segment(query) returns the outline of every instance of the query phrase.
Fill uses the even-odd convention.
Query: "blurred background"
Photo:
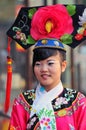
[[[25,6],[29,6],[29,7],[33,6],[50,5],[58,3],[67,4],[86,4],[86,0],[81,0],[83,1],[77,0],[68,1],[66,0],[23,0],[0,0],[0,130],[8,130],[9,121],[12,107],[12,104],[15,97],[19,95],[18,94],[27,89],[31,89],[31,88],[36,86],[37,83],[34,77],[31,69],[32,61],[32,47],[26,51],[23,50],[18,44],[13,41],[11,44],[11,48],[12,48],[11,54],[13,61],[12,68],[13,66],[12,90],[11,88],[11,102],[9,111],[6,113],[4,113],[4,106],[5,98],[6,86],[7,66],[6,62],[7,52],[7,37],[6,32],[13,23],[17,15],[17,14],[21,7]],[[64,86],[67,87],[75,89],[79,91],[80,91],[86,95],[86,41],[85,41],[78,47],[76,47],[73,51],[71,48],[67,47],[68,52],[67,53],[67,57],[68,65],[65,73],[63,74],[62,79]]]

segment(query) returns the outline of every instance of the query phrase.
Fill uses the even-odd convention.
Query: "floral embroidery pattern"
[[[75,37],[75,39],[80,40],[85,36],[86,36],[86,8],[85,8],[83,13],[82,16],[79,16],[79,20],[81,21],[78,22],[81,27],[78,28],[77,33]]]
[[[75,93],[77,92],[71,89],[67,88],[68,92],[66,93],[65,94],[66,100],[69,101],[70,101],[71,98],[74,98],[74,93]]]
[[[29,104],[27,104],[20,96],[17,100],[19,104],[20,103],[28,113],[30,112],[30,108]],[[16,101],[15,106],[17,103]]]
[[[27,126],[27,130],[41,130],[41,129],[40,125],[39,120],[36,114],[33,114],[35,115],[31,117],[28,121]],[[34,126],[34,124],[35,124],[35,125]]]
[[[64,104],[68,104],[67,100],[65,99],[67,98],[61,97],[59,98],[57,98],[55,104],[55,108],[61,108],[61,106],[64,102]]]
[[[35,98],[35,90],[34,89],[32,90],[28,90],[25,92],[24,92],[21,94],[20,95],[17,100],[18,102],[18,103],[22,104],[25,110],[26,110],[29,114],[32,109],[32,106],[31,106]],[[25,103],[25,101],[26,101],[26,102]]]
[[[43,130],[47,130],[45,129],[49,130],[53,129],[54,130],[55,128],[55,119],[53,113],[53,111],[52,110],[48,110],[44,108],[41,110],[39,110],[41,111],[37,114],[39,119],[40,119],[40,124],[43,128]],[[51,118],[50,119],[50,117],[51,117]]]
[[[83,105],[82,109],[83,107],[83,110],[86,106],[86,102],[85,102],[82,100],[86,97],[81,93],[79,91],[77,98],[79,99],[78,102],[79,106],[82,106]]]
[[[20,40],[24,43],[22,44],[26,44],[26,35],[23,33],[22,33],[21,29],[17,27],[13,27],[13,31],[17,32],[16,33],[16,35],[12,38]]]
[[[54,105],[53,103],[53,107],[56,109],[58,109],[62,108],[63,105],[66,105],[70,103],[68,102],[72,99],[74,99],[74,94],[76,94],[76,91],[72,90],[73,89],[66,88],[67,91],[64,95],[64,97],[60,97],[56,98],[55,103]]]
[[[44,125],[44,129],[47,130],[45,129],[50,129],[50,125],[49,125],[51,122],[49,118],[45,117],[39,122],[43,125]]]
[[[60,110],[58,111],[58,115],[59,117],[67,115],[67,110],[65,109]]]
[[[79,105],[80,107],[79,102],[80,101],[76,101],[76,102],[72,104],[72,110],[71,107],[70,108],[72,102],[70,102],[76,100],[77,92],[74,90],[67,88],[66,88],[64,93],[65,94],[55,99],[54,102],[52,102],[55,113],[56,116],[59,117],[67,115],[69,115],[69,116],[73,114],[75,110],[76,111],[78,107]]]
[[[34,124],[35,120],[36,122],[36,117],[33,117],[27,125],[27,129],[31,129],[31,128]]]
[[[34,100],[35,98],[35,96],[34,89],[32,90],[27,90],[27,91],[23,93],[26,98],[27,96],[27,100],[30,99]]]

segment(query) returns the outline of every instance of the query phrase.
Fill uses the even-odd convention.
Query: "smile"
[[[47,74],[43,74],[40,76],[44,79],[46,79],[51,76]]]

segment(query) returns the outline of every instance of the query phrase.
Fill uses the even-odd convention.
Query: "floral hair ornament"
[[[86,38],[86,6],[84,5],[67,5],[58,4],[54,5],[45,6],[37,7],[22,7],[14,23],[11,27],[7,32],[7,35],[17,42],[18,43],[25,49],[26,49],[37,42],[38,40],[46,38],[51,38],[56,39],[61,42],[61,43],[66,44],[73,48],[74,48],[84,41]]]

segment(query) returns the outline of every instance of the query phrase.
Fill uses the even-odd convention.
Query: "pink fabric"
[[[86,130],[86,99],[83,95],[79,93],[78,96],[78,98],[74,101],[70,107],[62,109],[56,112],[55,111],[56,123],[57,130]],[[25,110],[24,106],[19,103],[17,99],[16,99],[13,106],[11,119],[10,124],[9,130],[26,130],[27,124],[28,119],[31,118],[28,116],[30,116],[28,112]],[[80,101],[79,99],[80,97]],[[79,109],[76,109],[77,108]]]
[[[14,103],[12,111],[12,114],[10,123],[9,130],[26,130],[26,125],[29,118],[29,113],[28,115],[27,110],[26,112],[24,108],[21,104],[20,105],[16,99],[14,102]]]
[[[68,116],[67,115],[65,116],[56,118],[56,123],[58,130],[86,130],[86,98],[83,97],[79,102],[77,99],[77,104],[79,104],[80,105],[76,111],[75,109],[77,108],[74,107],[76,103],[76,101],[73,107],[73,105],[72,105],[69,110],[69,112],[72,106],[72,111],[75,111],[72,115]]]

